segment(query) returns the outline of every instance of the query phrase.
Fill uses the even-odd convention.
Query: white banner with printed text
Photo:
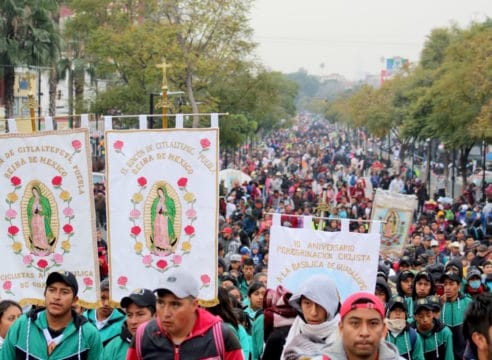
[[[277,285],[281,285],[294,293],[306,278],[315,274],[328,274],[335,281],[342,300],[354,292],[361,291],[373,292],[375,288],[379,256],[380,235],[376,233],[363,234],[345,231],[335,232],[318,231],[311,228],[306,218],[303,219],[306,223],[304,228],[293,228],[280,226],[280,216],[276,213],[273,218],[269,251],[268,282],[268,288],[276,288]]]
[[[218,176],[218,128],[212,129],[176,129],[121,131],[106,131],[107,161],[106,165],[108,192],[108,234],[110,265],[111,299],[118,302],[136,288],[156,289],[160,281],[170,269],[181,268],[192,273],[201,285],[199,299],[203,305],[216,303],[217,279]]]
[[[43,304],[46,276],[53,271],[72,271],[77,277],[79,288],[79,303],[86,307],[96,307],[99,299],[99,271],[97,259],[94,220],[94,202],[91,175],[89,133],[87,128],[53,132],[42,132],[31,134],[10,134],[0,135],[1,146],[0,157],[0,171],[3,175],[0,181],[0,197],[5,200],[0,202],[0,210],[3,215],[0,231],[5,235],[0,245],[0,251],[3,255],[0,265],[0,289],[1,299],[11,299],[24,304]]]

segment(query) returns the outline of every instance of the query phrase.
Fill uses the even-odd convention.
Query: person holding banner
[[[324,275],[314,275],[306,280],[300,287],[299,291],[293,294],[288,303],[297,310],[298,314],[291,327],[287,336],[282,359],[289,359],[296,358],[297,354],[297,346],[290,346],[298,343],[297,337],[302,336],[310,336],[318,339],[307,346],[304,346],[302,356],[317,355],[321,353],[320,349],[330,345],[335,341],[338,331],[338,324],[340,320],[339,312],[340,306],[340,298],[336,284],[331,277]],[[313,350],[313,353],[309,353],[307,349]]]
[[[99,359],[102,352],[102,345],[98,331],[86,318],[75,313],[72,308],[78,300],[77,294],[78,290],[78,284],[75,276],[71,272],[65,271],[51,272],[47,278],[44,292],[46,308],[35,309],[20,317],[10,328],[0,353],[0,359],[14,359],[18,358],[27,359],[60,359],[75,358],[93,360]]]

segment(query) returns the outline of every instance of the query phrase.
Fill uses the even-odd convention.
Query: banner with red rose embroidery
[[[161,130],[106,131],[107,156],[108,216],[108,236],[110,267],[111,299],[116,302],[136,288],[156,289],[159,280],[169,269],[180,267],[192,273],[201,284],[199,298],[202,304],[211,304],[216,301],[217,285],[218,177],[218,129],[167,129]]]
[[[1,146],[0,155],[0,197],[5,201],[0,201],[0,209],[3,218],[0,222],[0,231],[3,235],[0,250],[2,257],[0,264],[0,298],[18,301],[22,304],[43,304],[45,283],[48,274],[54,271],[71,271],[76,275],[79,285],[80,305],[87,307],[96,307],[99,296],[98,284],[99,278],[94,220],[94,201],[91,175],[89,134],[88,129],[73,130],[27,134],[10,134],[0,135]]]

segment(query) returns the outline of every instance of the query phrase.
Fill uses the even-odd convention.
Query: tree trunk
[[[14,115],[14,96],[15,74],[15,70],[13,66],[7,65],[9,66],[4,67],[4,74],[5,96],[5,113],[6,119],[12,118]]]
[[[199,115],[197,115],[199,111],[196,103],[196,99],[194,98],[194,94],[192,84],[192,73],[191,71],[188,67],[186,71],[187,72],[186,79],[186,86],[188,98],[189,101],[192,109],[193,117],[193,123],[192,127],[194,128],[198,128],[199,126]]]
[[[56,115],[56,109],[57,89],[58,75],[55,66],[52,66],[49,72],[49,115],[53,117]],[[56,123],[56,119],[53,119],[55,123]]]

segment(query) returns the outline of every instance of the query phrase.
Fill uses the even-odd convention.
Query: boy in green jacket
[[[153,319],[156,309],[156,298],[153,292],[147,289],[136,289],[128,296],[121,299],[120,306],[126,310],[126,321],[122,328],[120,335],[117,337],[112,339],[104,348],[101,360],[122,360],[126,359],[127,351],[139,325]]]
[[[102,346],[99,334],[96,328],[83,317],[77,314],[72,310],[72,306],[77,302],[78,283],[74,275],[68,271],[51,272],[46,280],[45,297],[46,308],[35,309],[20,317],[10,328],[0,353],[0,360],[25,359],[85,359],[90,360],[99,359],[102,350]]]

